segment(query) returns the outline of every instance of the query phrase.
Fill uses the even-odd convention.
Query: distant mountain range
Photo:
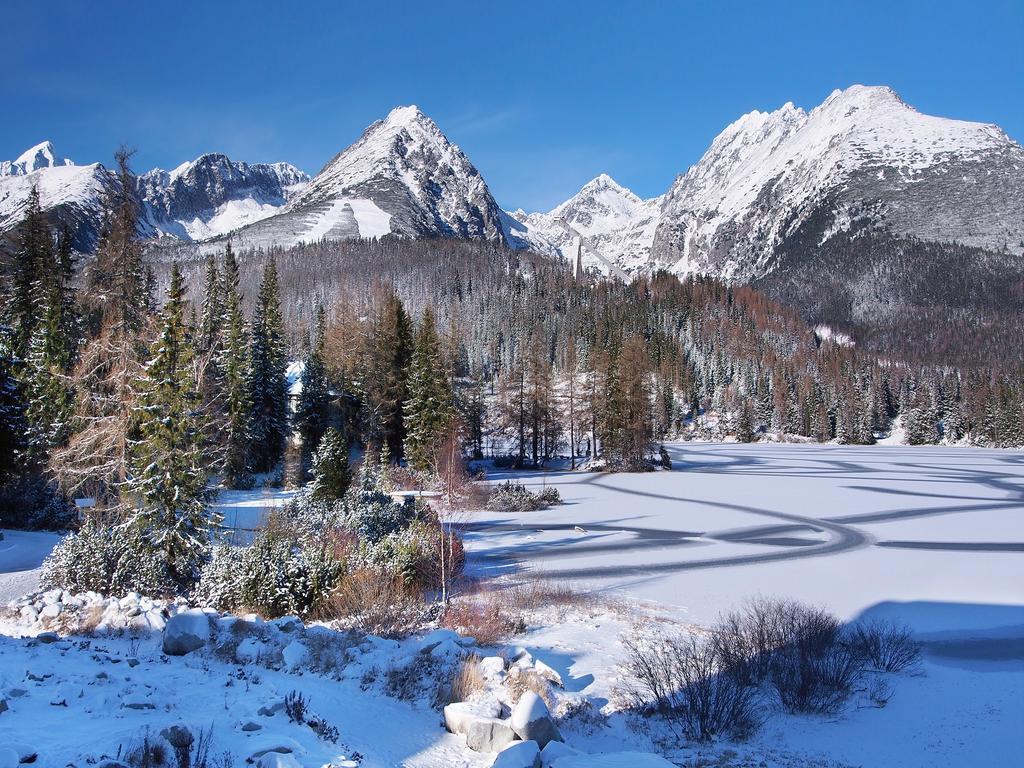
[[[864,283],[865,264],[851,264],[850,249],[834,246],[871,234],[901,241],[970,246],[995,255],[1002,275],[1020,275],[1024,241],[1024,149],[996,126],[926,116],[906,104],[890,88],[857,86],[836,91],[809,113],[788,103],[772,113],[751,112],[724,129],[697,163],[679,176],[664,195],[645,201],[603,173],[550,212],[503,211],[469,158],[416,106],[396,108],[311,177],[287,163],[249,165],[210,153],[170,171],[154,170],[137,177],[136,189],[143,214],[140,234],[159,243],[199,242],[203,251],[230,241],[240,249],[291,245],[323,239],[448,237],[494,242],[570,258],[581,249],[584,265],[624,277],[663,268],[680,275],[708,274],[732,281],[787,287],[787,296],[805,296],[798,272],[822,274],[816,254],[831,243],[830,272],[841,280],[847,268]],[[47,211],[71,226],[81,249],[94,243],[99,230],[100,199],[115,177],[100,164],[76,166],[45,142],[0,165],[0,232],[10,231],[22,217],[30,186],[37,184]],[[852,300],[848,319],[855,320],[857,302]],[[889,270],[884,280],[901,280]]]

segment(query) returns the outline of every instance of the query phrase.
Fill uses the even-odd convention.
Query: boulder
[[[444,707],[443,713],[446,728],[452,733],[465,735],[471,722],[478,719],[497,718],[501,711],[501,705],[494,698],[477,701],[452,703]]]
[[[285,666],[288,670],[294,670],[304,666],[308,662],[309,654],[307,647],[301,642],[297,640],[293,640],[282,649],[282,654]]]
[[[190,731],[187,727],[174,725],[164,729],[160,732],[160,736],[164,739],[176,750],[186,750],[192,745],[194,738]]]
[[[539,659],[534,659],[534,669],[538,674],[549,682],[560,688],[564,687],[561,675],[553,668]]]
[[[60,639],[57,633],[49,631],[39,633],[36,637],[36,640],[45,644],[50,644],[56,642]]]
[[[535,741],[521,741],[514,743],[499,753],[492,765],[492,768],[540,768],[540,749]]]
[[[651,753],[629,752],[617,752],[615,753],[595,754],[572,756],[560,758],[554,764],[554,768],[676,768],[675,764],[657,755]]]
[[[552,741],[563,741],[545,702],[534,691],[525,691],[512,711],[510,721],[511,727],[519,737],[525,741],[535,741],[542,748]]]
[[[584,755],[584,753],[565,744],[559,741],[550,741],[540,753],[541,768],[553,768],[556,760],[567,757]]]
[[[466,741],[469,748],[478,752],[499,752],[511,743],[516,740],[516,735],[506,720],[495,718],[477,718],[468,722],[466,729]]]
[[[166,655],[181,656],[203,647],[210,639],[210,621],[206,613],[198,609],[192,609],[184,611],[173,616],[168,620],[164,629],[163,642],[163,650]]]
[[[504,676],[505,668],[505,660],[499,656],[490,656],[481,659],[478,666],[481,673],[486,679],[499,679]]]
[[[274,752],[270,752],[260,757],[257,764],[259,768],[304,768],[293,755]]]
[[[241,730],[245,732],[252,732],[257,731],[262,729],[262,725],[258,723],[252,721],[248,721],[241,726]]]

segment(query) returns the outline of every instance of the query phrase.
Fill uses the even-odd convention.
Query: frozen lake
[[[466,537],[474,571],[490,574],[529,571],[675,607],[681,615],[699,623],[709,623],[721,612],[754,595],[791,597],[827,607],[845,618],[868,614],[897,616],[926,637],[1024,636],[1024,452],[962,448],[762,444],[678,444],[668,445],[675,471],[640,474],[516,473],[491,472],[494,482],[512,476],[533,487],[556,485],[566,503],[546,511],[519,514],[479,513]]]

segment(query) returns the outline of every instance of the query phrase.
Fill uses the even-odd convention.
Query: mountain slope
[[[223,154],[206,154],[169,172],[159,169],[142,174],[137,181],[139,197],[143,204],[143,216],[154,234],[171,236],[186,240],[202,240],[221,235],[275,213],[308,183],[309,176],[288,163],[254,164],[233,161]]]
[[[82,166],[75,165],[69,160],[58,157],[51,143],[46,141],[26,151],[17,160],[0,162],[0,233],[10,233],[24,216],[32,186],[38,187],[42,207],[54,224],[69,227],[76,248],[86,250],[94,244],[98,236],[102,195],[114,181],[112,175],[99,163]]]
[[[743,281],[759,277],[783,266],[782,256],[798,243],[807,248],[819,245],[836,233],[859,225],[932,241],[951,241],[992,250],[1007,248],[1019,254],[1024,246],[1024,150],[996,126],[925,116],[904,103],[891,89],[880,87],[855,86],[833,93],[825,102],[808,113],[789,104],[772,113],[751,112],[722,131],[699,162],[678,178],[667,194],[654,240],[652,264],[670,267],[678,273],[708,273]]]
[[[278,214],[234,233],[231,239],[240,247],[286,246],[323,239],[377,238],[389,233],[409,237],[443,237],[506,242],[501,213],[480,173],[458,147],[450,143],[434,122],[414,106],[394,108],[385,119],[371,124],[356,142],[333,158]]]

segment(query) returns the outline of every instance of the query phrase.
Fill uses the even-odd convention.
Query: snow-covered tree
[[[252,415],[252,403],[250,397],[250,368],[248,342],[242,308],[242,299],[239,289],[239,269],[232,250],[229,246],[225,254],[221,292],[224,301],[223,316],[223,337],[216,363],[220,385],[218,409],[216,409],[222,449],[221,464],[224,484],[230,488],[242,487],[248,483],[250,476],[249,452],[250,422]]]
[[[250,336],[250,357],[249,396],[252,406],[250,425],[251,463],[255,472],[267,472],[277,466],[283,457],[288,433],[287,358],[276,265],[272,259],[265,268],[254,312]]]
[[[350,486],[352,478],[348,455],[348,445],[342,434],[338,429],[331,427],[326,430],[313,457],[312,466],[312,480],[308,489],[308,495],[311,500],[319,502],[333,503],[342,499]]]
[[[330,396],[324,359],[324,342],[325,322],[323,308],[319,307],[313,335],[300,378],[301,389],[293,416],[293,424],[301,439],[305,465],[320,442],[327,424],[329,401]]]
[[[452,396],[432,310],[427,307],[417,332],[409,379],[409,391],[404,410],[406,428],[405,453],[410,465],[424,472],[431,468],[432,450],[442,436],[453,414]]]
[[[151,351],[151,359],[146,363],[136,412],[139,438],[132,447],[132,477],[129,484],[130,494],[136,507],[128,522],[128,526],[140,528],[153,548],[161,554],[172,574],[182,583],[192,582],[198,575],[198,570],[209,551],[211,530],[215,523],[207,504],[203,425],[198,405],[199,398],[192,364],[193,348],[185,317],[184,285],[176,263],[172,269],[171,282],[162,312],[161,332]]]

